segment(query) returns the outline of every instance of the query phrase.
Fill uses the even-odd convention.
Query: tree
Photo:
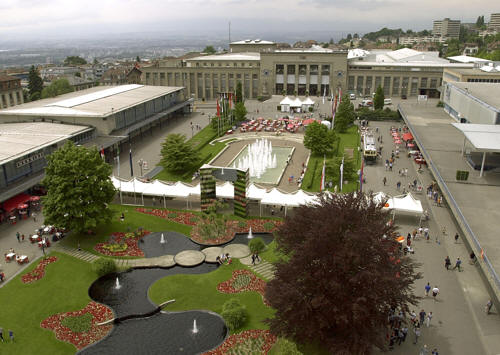
[[[476,21],[476,27],[481,27],[485,24],[484,20],[484,16],[478,16],[477,20]]]
[[[206,46],[202,52],[204,53],[211,54],[215,54],[216,52],[215,48],[211,45],[207,45],[209,46]]]
[[[29,72],[28,81],[28,89],[30,97],[30,100],[33,101],[39,99],[42,91],[43,89],[43,81],[39,74],[37,69],[32,65]],[[38,95],[35,94],[38,93]]]
[[[247,110],[244,103],[243,102],[240,102],[236,103],[234,111],[235,117],[238,122],[242,121],[246,118]]]
[[[331,354],[369,354],[374,347],[384,349],[386,345],[387,319],[392,307],[409,313],[409,305],[417,305],[418,297],[412,294],[413,283],[422,276],[414,270],[419,266],[400,254],[398,243],[393,239],[397,229],[389,223],[389,212],[382,210],[382,204],[376,205],[364,193],[323,196],[319,205],[299,207],[293,218],[287,218],[276,234],[277,249],[290,258],[276,263],[275,278],[267,284],[265,298],[276,311],[275,316],[267,321],[273,334],[291,339],[300,343],[321,343]]]
[[[161,154],[162,158],[160,163],[164,166],[164,168],[170,171],[178,173],[183,173],[187,171],[197,164],[199,160],[198,152],[194,149],[189,141],[186,141],[186,136],[181,134],[169,134],[162,145]]]
[[[94,58],[93,63],[93,65],[98,65],[99,63],[98,59],[96,58]]]
[[[340,185],[340,166],[342,162],[342,157],[335,157],[327,160],[325,170],[329,180],[331,179],[334,185]],[[356,181],[357,177],[357,169],[355,163],[353,159],[344,159],[343,174],[343,181]]]
[[[141,60],[139,56],[137,54],[136,61],[137,63],[141,63]]]
[[[70,85],[68,80],[66,78],[62,78],[54,81],[48,86],[43,89],[41,95],[42,98],[46,98],[53,97],[74,91],[74,88]]]
[[[202,215],[200,220],[194,228],[194,232],[200,236],[204,240],[215,240],[220,238],[226,235],[228,226],[227,225],[228,216],[224,214],[218,214],[217,209],[227,208],[227,204],[219,201],[215,201],[207,207]]]
[[[64,61],[64,65],[69,66],[76,66],[83,65],[87,64],[87,61],[85,59],[78,56],[67,56]]]
[[[353,36],[354,40],[355,39],[359,38],[358,32],[357,34],[356,32]]]
[[[245,306],[241,304],[239,300],[235,298],[231,298],[223,304],[222,311],[221,315],[229,329],[234,330],[241,328],[245,323],[248,317],[248,313]]]
[[[329,44],[334,44],[334,41],[332,37],[329,42]]]
[[[313,155],[321,156],[325,154],[329,154],[333,152],[334,147],[335,137],[333,130],[329,130],[326,126],[317,122],[313,122],[313,123],[307,126],[304,137],[304,146],[309,149]]]
[[[384,105],[385,95],[384,97],[384,92],[381,86],[379,86],[376,90],[373,102],[374,108],[376,110],[383,109]]]
[[[352,40],[352,36],[350,33],[348,34],[346,39],[348,40]]]
[[[112,172],[111,166],[104,161],[97,150],[75,145],[72,141],[68,141],[65,145],[54,152],[47,159],[46,176],[41,183],[47,190],[47,195],[43,198],[45,222],[48,224],[66,228],[77,233],[94,229],[100,224],[110,221],[112,213],[108,206],[115,194],[115,189],[109,177]]]
[[[239,80],[237,83],[236,90],[236,97],[235,99],[236,103],[242,102],[244,101],[243,98],[242,88],[242,84]]]
[[[351,102],[347,94],[342,97],[342,99],[339,105],[335,116],[334,127],[338,132],[345,132],[349,125],[353,123],[356,117],[354,110],[354,106]]]

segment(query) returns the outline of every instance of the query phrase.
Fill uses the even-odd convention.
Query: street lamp
[[[143,159],[139,159],[139,161],[137,162],[140,168],[140,175],[142,178],[143,174],[143,166],[145,165],[145,161]]]

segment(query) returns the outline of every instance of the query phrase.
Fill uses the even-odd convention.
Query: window
[[[393,84],[392,95],[399,95],[400,79],[399,77],[394,77],[393,80]]]
[[[310,65],[310,75],[318,75],[318,65]]]
[[[437,79],[435,78],[431,78],[430,84],[430,88],[436,88],[437,86]]]
[[[282,64],[276,64],[276,74],[284,74],[284,65]]]
[[[287,73],[288,75],[292,75],[295,74],[296,68],[296,66],[294,65],[287,65]]]
[[[354,90],[355,77],[353,76],[349,76],[348,79],[348,90]]]
[[[421,83],[420,87],[422,88],[426,88],[427,86],[427,78],[421,78]]]
[[[321,74],[324,75],[330,75],[330,65],[322,65],[321,68]]]
[[[299,65],[299,75],[306,75],[307,73],[307,65]]]

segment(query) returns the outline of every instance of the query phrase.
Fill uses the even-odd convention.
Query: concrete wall
[[[446,85],[444,89],[443,101],[445,105],[445,111],[447,112],[459,122],[461,118],[465,118],[469,123],[480,124],[497,124],[497,113],[490,108],[462,90],[454,87],[450,85]]]

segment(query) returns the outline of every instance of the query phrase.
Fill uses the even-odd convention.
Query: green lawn
[[[112,232],[122,232],[133,231],[140,227],[153,232],[165,231],[166,230],[178,232],[190,236],[191,227],[161,218],[135,211],[135,207],[131,206],[115,205],[110,205],[110,207],[115,213],[111,222],[107,224],[99,226],[96,231],[96,235],[78,234],[74,234],[62,239],[61,244],[67,246],[75,248],[80,244],[81,248],[95,254],[101,255],[92,248],[98,243],[108,241]],[[123,211],[126,220],[122,223],[119,218]]]
[[[45,276],[41,279],[30,284],[22,284],[20,274],[0,289],[0,303],[2,307],[0,314],[0,325],[4,330],[4,338],[8,338],[8,329],[13,329],[15,340],[13,344],[9,341],[0,344],[0,354],[73,354],[77,351],[73,345],[57,340],[53,332],[40,327],[41,321],[56,313],[75,311],[83,308],[91,301],[88,295],[88,287],[97,277],[92,271],[89,263],[53,251],[50,256],[57,256],[59,260],[46,266]],[[27,268],[23,274],[34,269],[41,258]]]
[[[361,157],[360,152],[358,149],[360,142],[360,138],[357,126],[351,126],[346,133],[341,133],[337,135],[340,137],[338,150],[336,155],[341,157],[345,149],[353,149],[353,157],[356,164],[357,169],[360,169],[361,165]],[[351,181],[343,187],[343,192],[351,192],[359,190],[359,181]]]
[[[164,181],[176,181],[191,182],[192,180],[193,173],[198,170],[200,166],[214,158],[218,153],[224,149],[228,142],[233,140],[233,139],[223,142],[215,142],[213,145],[209,143],[216,138],[216,133],[209,124],[188,141],[190,141],[198,152],[201,160],[200,164],[190,170],[183,173],[176,173],[165,170],[165,169],[158,173],[154,178]]]
[[[175,302],[167,306],[165,310],[170,311],[180,311],[196,309],[209,310],[213,311],[219,314],[222,312],[222,306],[224,302],[232,298],[238,298],[248,311],[248,320],[244,327],[235,332],[251,329],[268,329],[268,326],[262,320],[272,317],[274,313],[272,309],[264,305],[260,294],[256,292],[245,292],[233,294],[228,294],[220,293],[217,289],[218,284],[231,278],[233,270],[242,269],[246,268],[237,259],[233,259],[232,265],[223,265],[211,273],[198,275],[175,275],[166,277],[158,281],[152,285],[149,291],[149,296],[152,301],[158,304],[168,299],[175,299]]]

